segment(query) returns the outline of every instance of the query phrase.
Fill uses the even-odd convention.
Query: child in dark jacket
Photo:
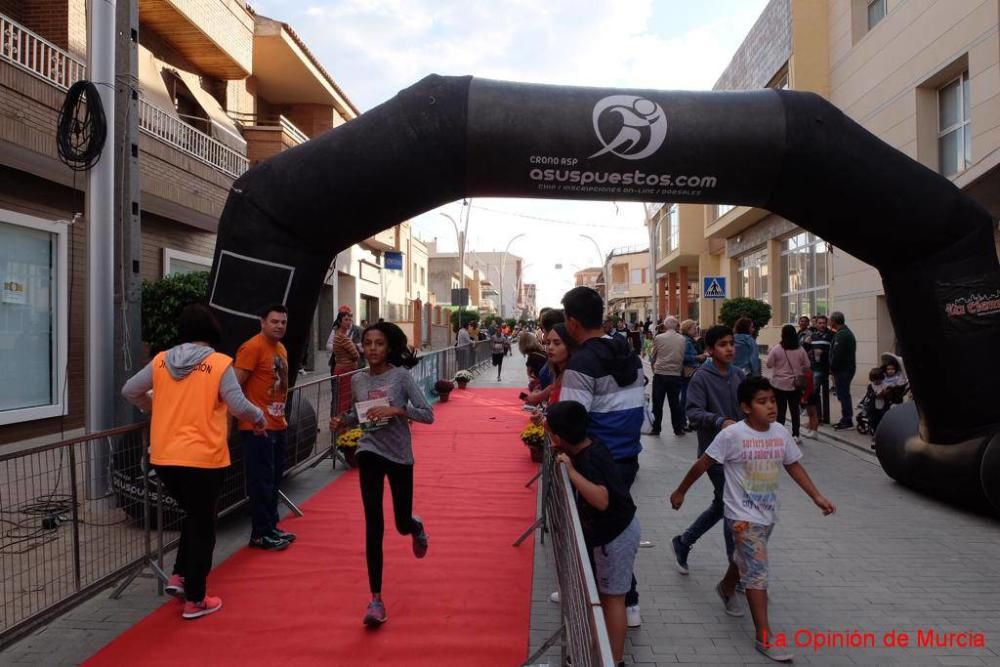
[[[686,414],[693,427],[697,429],[698,443],[698,457],[702,455],[721,430],[739,421],[742,417],[737,394],[738,388],[745,376],[741,370],[732,366],[735,353],[733,330],[726,326],[718,325],[708,329],[705,334],[706,351],[710,357],[692,377],[688,388]],[[684,533],[673,538],[672,543],[678,570],[683,574],[688,574],[687,558],[692,547],[699,538],[723,518],[723,491],[725,480],[723,467],[715,464],[707,472],[715,490],[712,503],[687,529]],[[733,543],[731,533],[724,527],[727,556],[732,559]]]
[[[575,492],[580,521],[599,593],[615,664],[623,665],[624,644],[627,631],[626,596],[631,586],[634,563],[640,540],[640,526],[635,516],[636,508],[625,482],[619,475],[618,468],[606,446],[597,439],[588,436],[588,413],[581,403],[571,400],[558,402],[548,407],[547,422],[554,443],[560,451],[556,461],[565,467]]]

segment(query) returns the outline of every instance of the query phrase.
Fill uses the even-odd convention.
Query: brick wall
[[[216,234],[191,228],[168,219],[143,211],[142,218],[141,277],[145,280],[156,280],[162,277],[164,269],[163,262],[163,249],[168,248],[206,257],[213,258],[216,239]]]
[[[86,223],[79,222],[71,228],[69,254],[70,305],[69,309],[68,414],[65,418],[50,418],[0,426],[0,452],[2,445],[34,438],[47,438],[56,442],[61,431],[81,428],[84,423],[84,352],[85,348],[84,337],[86,281]],[[72,211],[84,209],[84,194],[19,171],[0,165],[0,208],[51,220],[72,219]]]
[[[23,15],[24,4],[23,0],[0,0],[0,13],[20,23],[24,24]]]
[[[751,90],[765,87],[790,57],[792,48],[791,11],[791,0],[771,0],[763,11],[714,87],[715,90]]]
[[[68,30],[69,26],[69,7],[70,3],[65,0],[32,0],[28,2],[21,2],[22,6],[20,11],[21,21],[27,28],[60,47],[68,50],[69,42]]]

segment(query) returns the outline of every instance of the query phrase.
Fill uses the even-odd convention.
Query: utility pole
[[[114,153],[119,159],[115,160],[114,213],[117,242],[115,246],[115,288],[114,387],[119,388],[142,365],[140,264],[141,256],[141,185],[139,171],[138,126],[138,74],[137,53],[139,24],[137,0],[118,0],[116,8],[115,89],[115,126],[121,129],[114,136]],[[138,417],[136,409],[116,392],[115,425],[134,423]]]
[[[116,11],[115,0],[88,0],[88,77],[97,87],[106,118],[108,140],[97,163],[88,172],[87,209],[88,260],[86,355],[86,431],[92,433],[111,428],[114,423],[114,251],[115,239],[114,208],[115,152],[113,139],[117,134],[114,90],[115,72],[114,52]],[[107,449],[97,441],[88,447],[88,466],[87,489],[91,498],[104,495],[108,486]]]

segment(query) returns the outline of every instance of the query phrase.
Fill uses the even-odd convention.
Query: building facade
[[[629,322],[638,322],[652,317],[653,279],[650,273],[650,256],[649,249],[621,248],[611,252],[607,260],[606,310],[609,315],[621,318]]]
[[[768,87],[814,92],[828,99],[858,123],[889,144],[951,180],[990,211],[996,219],[1000,214],[1000,49],[998,45],[998,3],[988,0],[830,0],[771,0],[715,85],[715,90],[747,90]],[[666,204],[651,221],[658,241],[657,287],[662,313],[699,318],[703,327],[714,323],[712,308],[697,308],[702,276],[725,276],[729,295],[761,299],[772,305],[773,322],[759,333],[762,346],[777,344],[781,324],[794,322],[798,316],[842,311],[857,337],[859,369],[878,365],[880,353],[895,350],[895,337],[878,271],[784,218],[751,206]],[[862,389],[865,373],[858,372],[856,390]]]
[[[139,13],[137,112],[141,234],[140,249],[130,268],[144,279],[211,268],[217,225],[232,182],[254,164],[356,117],[359,112],[288,24],[257,15],[241,0],[140,0]],[[0,444],[41,442],[79,430],[84,423],[87,224],[86,174],[73,172],[57,159],[55,126],[68,87],[86,76],[87,34],[85,0],[0,0],[0,270],[8,287],[0,300],[0,376],[32,379],[29,385],[6,382],[0,392]]]

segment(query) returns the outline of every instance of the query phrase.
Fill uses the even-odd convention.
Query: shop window
[[[782,242],[781,261],[782,312],[785,322],[795,323],[799,317],[804,315],[812,317],[820,314],[829,315],[829,292],[830,256],[828,243],[811,233],[803,232],[786,239]]]
[[[737,258],[736,283],[735,287],[738,292],[738,296],[755,299],[770,303],[768,289],[769,270],[768,261],[768,256],[766,248],[761,248]]]
[[[0,210],[0,376],[5,380],[0,385],[0,425],[63,415],[65,411],[65,386],[68,338],[67,277],[67,234],[64,224]]]

